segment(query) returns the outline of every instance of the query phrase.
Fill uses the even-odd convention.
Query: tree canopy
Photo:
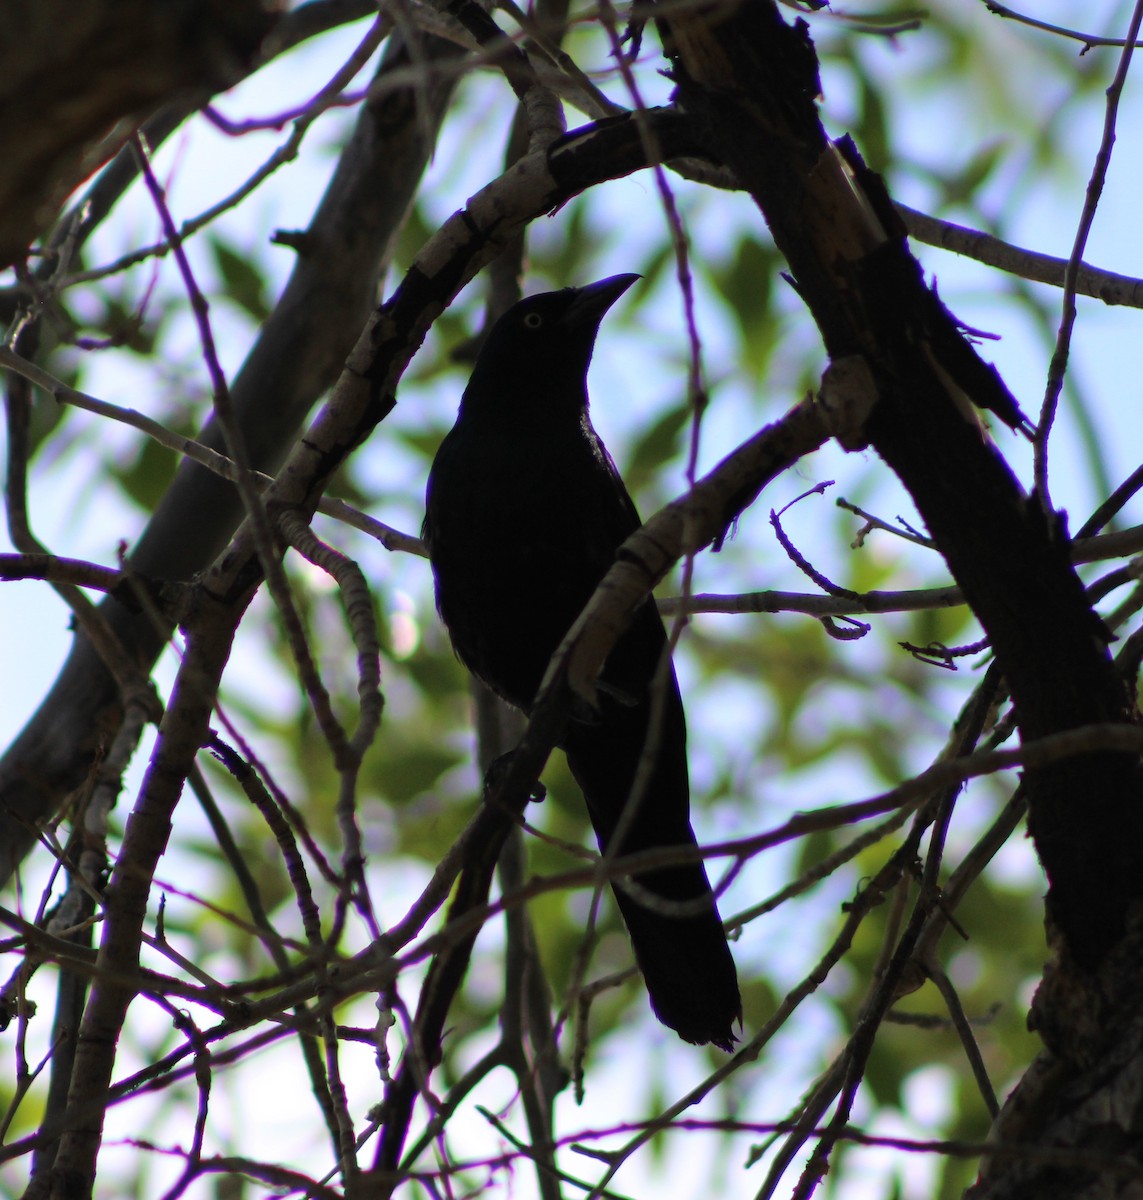
[[[830,7],[759,0],[638,6],[304,3],[279,13],[257,4],[92,4],[81,23],[53,2],[27,0],[8,46],[1,156],[7,549],[0,557],[8,684],[0,711],[0,857],[6,875],[2,1187],[13,1194],[585,1195],[778,1196],[1096,1195],[1101,1186],[1137,1187],[1139,805],[1138,460],[1131,335],[1143,267],[1133,267],[1132,52],[1143,4],[1020,13],[980,0]],[[643,276],[602,327],[591,375],[592,413],[644,518],[556,659],[529,722],[471,683],[435,613],[421,527],[426,476],[490,321],[522,295],[623,273]],[[654,1022],[606,882],[639,864],[599,860],[576,785],[554,743],[631,615],[652,591],[668,623],[687,713],[693,820],[731,937],[745,1009],[736,1053],[686,1046]]]

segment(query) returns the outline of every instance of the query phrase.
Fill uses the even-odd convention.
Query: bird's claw
[[[508,774],[512,761],[518,751],[512,750],[499,755],[485,770],[483,793],[486,800],[496,793]],[[546,799],[547,791],[545,785],[536,779],[531,786],[527,799],[531,803],[541,803]]]

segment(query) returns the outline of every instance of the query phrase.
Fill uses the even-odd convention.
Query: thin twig
[[[1051,362],[1034,443],[1034,476],[1039,499],[1047,512],[1051,509],[1048,473],[1048,444],[1057,409],[1069,358],[1072,333],[1076,318],[1076,283],[1080,266],[1110,165],[1120,101],[1143,18],[1143,0],[1137,0],[1132,13],[1127,36],[1112,83],[1108,88],[1102,136],[1086,191],[1085,201],[1068,263],[1065,279],[1061,321]]]

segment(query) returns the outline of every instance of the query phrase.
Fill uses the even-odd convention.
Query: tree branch
[[[180,5],[156,5],[147,0],[104,0],[77,7],[68,0],[13,0],[5,14],[6,33],[0,63],[0,267],[23,259],[33,238],[53,222],[66,195],[109,159],[149,112],[181,91],[229,85],[252,57],[273,22],[262,0],[239,0],[223,7],[206,0]]]

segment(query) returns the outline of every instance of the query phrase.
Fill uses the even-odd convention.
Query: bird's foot
[[[516,749],[500,754],[486,769],[483,787],[486,800],[495,794],[507,776],[512,762],[516,754]],[[545,785],[538,780],[534,780],[528,796],[528,802],[539,803],[545,801],[547,793]]]

